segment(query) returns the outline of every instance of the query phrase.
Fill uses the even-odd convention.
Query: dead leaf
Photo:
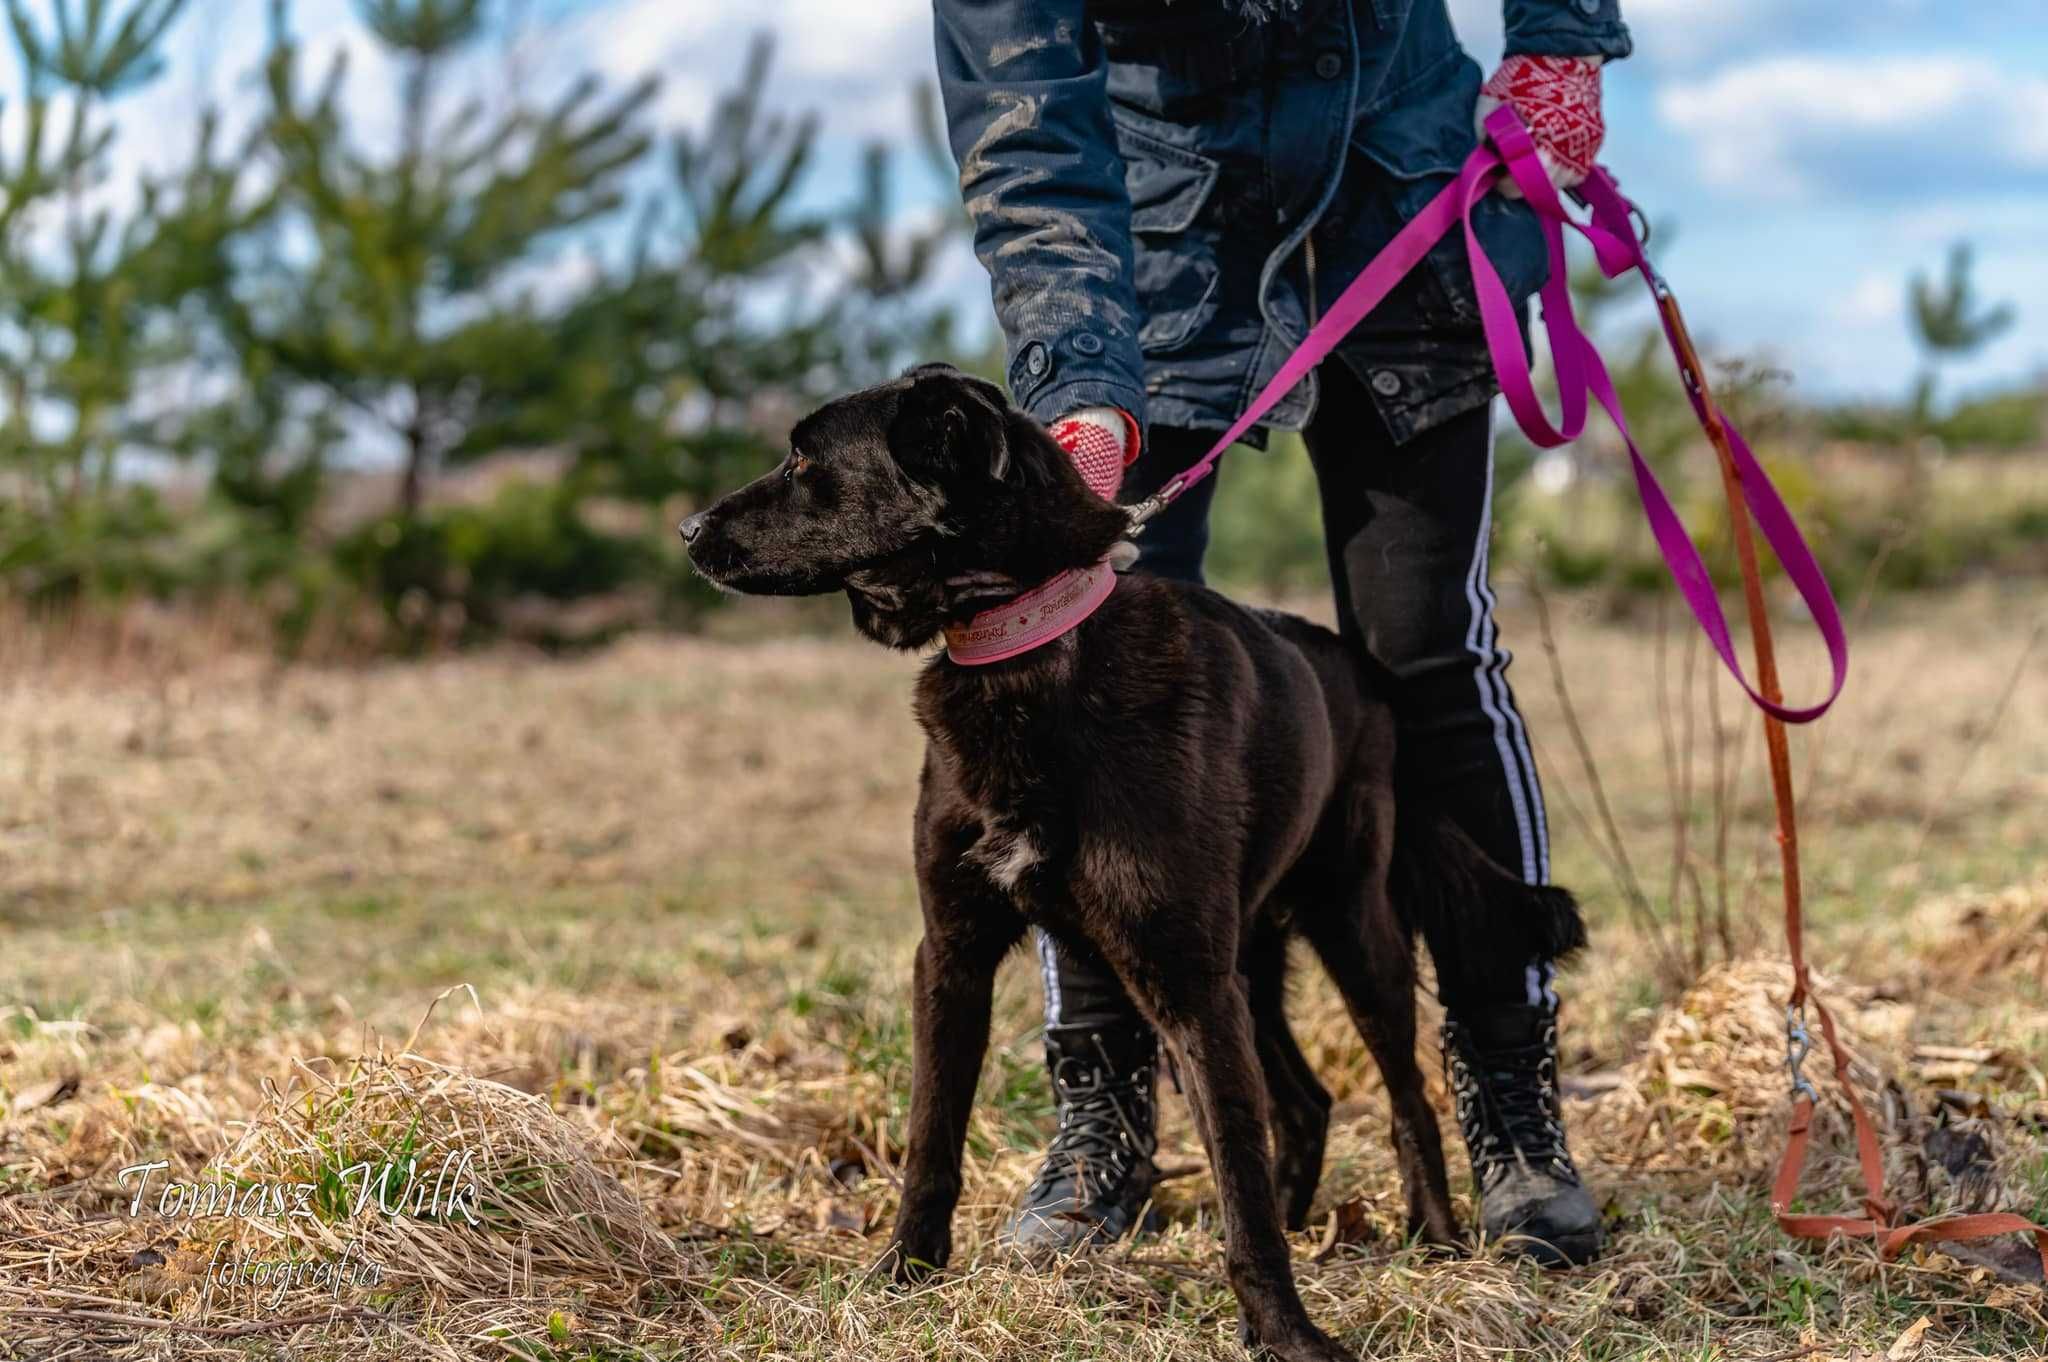
[[[68,1074],[59,1078],[32,1085],[19,1091],[10,1106],[10,1114],[15,1115],[68,1100],[79,1092],[80,1082],[77,1074]]]
[[[1915,1047],[1913,1057],[1916,1072],[1923,1080],[1934,1083],[1959,1081],[1971,1078],[1986,1069],[2003,1069],[2011,1066],[2011,1055],[1997,1047],[1983,1046],[1954,1046],[1934,1044],[1922,1044]]]
[[[156,1246],[146,1246],[133,1252],[126,1261],[118,1289],[127,1298],[150,1304],[164,1304],[198,1284],[206,1263],[206,1255],[189,1246],[169,1244],[169,1254]]]
[[[125,1276],[119,1282],[118,1289],[124,1297],[148,1304],[159,1304],[174,1298],[189,1285],[187,1279],[166,1273],[162,1267],[150,1267]]]
[[[1619,1071],[1604,1071],[1590,1074],[1566,1075],[1560,1080],[1560,1089],[1563,1097],[1569,1100],[1591,1100],[1621,1087],[1625,1081],[1624,1077]]]
[[[865,1211],[859,1204],[836,1198],[827,1198],[818,1203],[814,1211],[814,1224],[816,1229],[830,1233],[849,1233],[857,1236],[865,1234],[867,1226]]]
[[[1982,1119],[1991,1117],[1992,1113],[1989,1102],[1985,1094],[1955,1089],[1943,1088],[1936,1090],[1934,1095],[1943,1110],[1950,1111],[1966,1117]]]
[[[1997,1047],[1979,1046],[1954,1046],[1935,1044],[1921,1044],[1914,1047],[1915,1059],[1965,1061],[1975,1064],[1988,1064],[1999,1058],[2002,1052]]]
[[[1922,1081],[1931,1084],[1945,1084],[1967,1080],[1979,1074],[1985,1068],[1980,1064],[1969,1061],[1939,1060],[1915,1060],[1914,1074]]]
[[[1886,1354],[1886,1362],[1913,1362],[1922,1355],[1925,1336],[1934,1323],[1931,1317],[1923,1315],[1904,1331],[1892,1344]]]
[[[1676,1063],[1667,1063],[1665,1075],[1667,1084],[1673,1089],[1708,1094],[1716,1094],[1726,1091],[1728,1084],[1724,1076],[1704,1069],[1682,1066]]]
[[[1339,1247],[1368,1242],[1377,1236],[1371,1221],[1369,1203],[1362,1198],[1354,1197],[1333,1207],[1327,1219],[1319,1247],[1312,1260],[1321,1264],[1332,1256]]]

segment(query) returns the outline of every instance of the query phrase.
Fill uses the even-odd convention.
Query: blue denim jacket
[[[961,186],[1008,349],[1008,379],[1016,401],[1043,421],[1095,403],[1120,406],[1148,426],[1226,427],[1300,340],[1315,317],[1407,219],[1451,178],[1474,145],[1473,112],[1482,74],[1457,43],[1443,0],[935,0],[938,71]],[[1363,376],[1397,440],[1488,400],[1494,390],[1460,232],[1451,234],[1338,353]],[[1631,46],[1615,0],[1504,0],[1508,53],[1624,57]],[[1548,262],[1527,206],[1492,195],[1479,213],[1478,234],[1510,290],[1523,298],[1542,283]],[[1273,411],[1268,426],[1297,429],[1314,409],[1313,379]]]

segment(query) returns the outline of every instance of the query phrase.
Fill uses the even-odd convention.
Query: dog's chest
[[[1073,791],[1043,768],[1005,769],[994,764],[962,771],[961,787],[981,832],[963,855],[963,863],[979,870],[993,886],[1027,904],[1033,887],[1059,879],[1073,843]]]
[[[1075,791],[1058,770],[1036,760],[1030,764],[986,762],[956,770],[967,809],[979,827],[979,834],[962,855],[963,864],[980,872],[994,888],[1013,898],[1027,912],[1037,889],[1064,881],[1075,838]]]
[[[957,811],[978,826],[978,834],[961,855],[961,864],[976,870],[1028,913],[1035,888],[1062,882],[1073,854],[1081,774],[1076,768],[1077,750],[1086,746],[1071,710],[1031,687],[955,683],[950,685],[933,684],[920,696],[919,717],[947,774]]]

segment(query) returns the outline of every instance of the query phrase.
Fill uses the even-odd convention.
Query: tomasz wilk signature
[[[167,1159],[123,1167],[116,1175],[123,1186],[136,1179],[128,1214],[141,1215],[153,1185],[156,1189],[153,1213],[167,1219],[197,1219],[213,1217],[268,1218],[334,1218],[338,1207],[333,1191],[313,1182],[248,1181],[216,1177],[190,1182],[169,1179],[156,1185],[156,1176],[170,1169]],[[417,1158],[396,1162],[357,1162],[334,1175],[345,1197],[351,1184],[355,1187],[346,1204],[346,1218],[359,1218],[370,1208],[389,1216],[405,1215],[421,1219],[461,1219],[471,1226],[480,1225],[481,1195],[468,1150],[449,1150],[430,1179],[422,1175]]]

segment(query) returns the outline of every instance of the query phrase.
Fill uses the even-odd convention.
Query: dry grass
[[[574,664],[492,655],[403,668],[276,673],[260,662],[48,649],[0,677],[0,1101],[0,1357],[325,1356],[592,1358],[1204,1358],[1236,1355],[1234,1308],[1220,1274],[1214,1194],[1177,1099],[1165,1109],[1164,1234],[1046,1275],[1007,1265],[991,1237],[1029,1172],[1045,1117],[1029,970],[1005,973],[951,1275],[909,1296],[860,1281],[892,1214],[909,1068],[903,990],[916,913],[903,842],[918,752],[903,697],[910,664],[838,637],[751,643],[638,641]],[[1437,1263],[1405,1249],[1378,1085],[1325,988],[1301,987],[1298,1030],[1340,1102],[1317,1220],[1296,1256],[1313,1312],[1367,1357],[1881,1357],[1924,1316],[1901,1356],[2032,1356],[2048,1334],[2041,1295],[1937,1251],[1882,1265],[1864,1245],[1794,1246],[1776,1235],[1762,1196],[1784,1114],[1779,967],[1739,961],[1666,998],[1609,880],[1563,804],[1585,799],[1538,665],[1517,670],[1558,804],[1559,876],[1587,893],[1597,944],[1568,980],[1573,1138],[1615,1234],[1597,1268],[1549,1277],[1489,1253]],[[2015,601],[1976,596],[1906,604],[1859,633],[1858,679],[1820,754],[1803,748],[1820,959],[1862,1062],[1856,1078],[1890,1123],[1898,1188],[1923,1210],[1997,1202],[2048,1211],[2048,883],[2038,809],[2048,789],[2048,684],[2038,666],[2016,674]],[[1561,608],[1564,661],[1623,835],[1654,886],[1674,836],[1650,687],[1654,632]],[[353,1164],[438,1166],[449,1149],[471,1151],[482,1225],[435,1205],[391,1217],[324,1198],[313,1216],[173,1220],[131,1215],[120,1168],[163,1159],[167,1178],[323,1183]],[[1767,945],[1772,863],[1754,754],[1739,774],[1725,863],[1744,951]],[[344,1249],[381,1267],[375,1285],[206,1289],[212,1257],[334,1259]],[[1912,1156],[1936,1113],[1989,1139],[1996,1159],[1958,1180]],[[1814,1208],[1849,1205],[1839,1105],[1831,1099],[1809,1185]],[[1712,884],[1718,851],[1707,811],[1690,820],[1688,861]],[[1984,727],[2009,680],[2016,690],[1996,731]]]

